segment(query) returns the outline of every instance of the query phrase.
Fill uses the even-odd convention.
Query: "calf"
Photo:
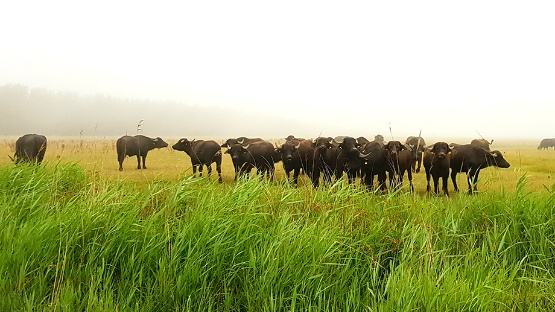
[[[244,146],[241,144],[232,144],[225,153],[230,154],[235,168],[235,181],[240,175],[248,176],[252,168],[256,168],[258,174],[267,175],[272,182],[275,170],[275,162],[279,161],[280,155],[275,150],[274,146],[270,143],[266,141],[257,141]]]
[[[388,167],[390,186],[394,189],[399,188],[402,184],[405,171],[407,171],[411,193],[414,189],[412,179],[412,169],[416,155],[415,150],[411,146],[403,144],[398,141],[390,141],[384,146]]]
[[[314,142],[314,154],[313,159],[314,163],[311,178],[314,187],[318,187],[321,174],[323,173],[323,180],[327,183],[331,183],[333,175],[337,180],[341,178],[342,171],[336,172],[340,150],[334,139],[330,137],[318,137]]]
[[[298,179],[301,169],[310,176],[311,176],[313,169],[314,145],[311,140],[302,140],[292,139],[287,141],[275,150],[280,154],[280,157],[288,180],[290,177],[290,172],[293,171],[293,182],[296,186],[298,183]]]
[[[448,183],[450,164],[449,154],[452,150],[446,142],[437,142],[432,147],[432,148],[424,153],[423,160],[427,182],[427,192],[431,191],[430,182],[430,176],[432,176],[434,183],[434,191],[437,195],[439,192],[439,179],[442,178],[442,189],[445,195],[448,196]]]
[[[469,144],[457,146],[452,149],[450,160],[451,176],[455,191],[458,191],[458,187],[456,181],[456,175],[460,172],[464,172],[467,174],[468,190],[468,194],[473,194],[473,192],[477,192],[477,183],[479,174],[481,169],[491,166],[495,166],[501,168],[509,168],[510,164],[506,161],[501,153],[497,150],[490,152],[480,147]]]
[[[221,170],[222,154],[220,145],[214,141],[210,140],[205,141],[203,140],[197,140],[189,141],[185,138],[183,138],[171,147],[175,150],[182,151],[188,154],[191,160],[193,171],[193,175],[196,175],[197,166],[199,170],[199,176],[202,176],[203,166],[207,166],[208,175],[210,175],[212,171],[211,163],[216,163],[216,169],[219,178],[218,181],[222,184]]]

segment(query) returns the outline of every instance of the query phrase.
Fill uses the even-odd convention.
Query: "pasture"
[[[415,194],[408,193],[406,181],[400,192],[378,195],[342,182],[314,189],[304,175],[296,189],[287,183],[279,162],[274,183],[252,179],[233,182],[234,173],[229,156],[224,153],[222,171],[224,183],[218,185],[215,171],[210,179],[192,178],[190,160],[186,154],[168,149],[149,151],[146,170],[137,170],[135,157],[125,159],[123,172],[119,172],[114,139],[49,138],[45,161],[40,167],[12,164],[7,156],[0,159],[0,310],[235,311],[239,310],[260,311],[398,311],[403,310],[446,311],[551,311],[555,305],[555,216],[555,151],[537,151],[537,142],[500,142],[491,147],[501,151],[512,167],[505,169],[487,168],[481,172],[477,196],[451,192],[451,197],[427,195],[424,172],[414,175]],[[0,154],[13,155],[13,138],[4,138]],[[459,186],[466,186],[465,178],[459,174]],[[170,146],[178,140],[164,138]]]

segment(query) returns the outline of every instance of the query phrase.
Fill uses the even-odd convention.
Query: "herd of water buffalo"
[[[185,152],[190,156],[194,175],[198,170],[201,176],[205,165],[210,175],[212,168],[210,164],[214,163],[221,183],[222,148],[226,149],[225,153],[230,155],[235,171],[235,180],[240,176],[248,176],[254,167],[259,175],[266,175],[273,180],[275,164],[281,161],[288,180],[293,171],[293,182],[296,186],[300,172],[306,173],[314,186],[319,187],[321,177],[325,183],[331,183],[333,179],[339,180],[346,173],[348,183],[354,183],[357,176],[370,190],[377,186],[381,191],[386,189],[387,175],[391,189],[401,187],[406,171],[411,191],[413,190],[412,177],[413,172],[419,172],[423,163],[427,181],[427,191],[431,190],[429,179],[433,179],[435,193],[439,193],[439,180],[442,179],[442,190],[448,196],[448,178],[450,173],[455,191],[459,190],[455,179],[458,173],[466,173],[467,177],[469,194],[475,192],[480,170],[492,166],[508,169],[510,165],[498,150],[490,151],[490,142],[483,139],[475,139],[469,144],[460,144],[440,142],[427,146],[423,138],[411,136],[403,143],[396,140],[385,142],[383,136],[377,135],[372,142],[363,137],[319,137],[314,140],[310,140],[288,136],[282,145],[273,144],[260,138],[243,138],[229,139],[222,144],[212,140],[189,140],[183,137],[171,147],[175,150]],[[130,136],[125,135],[117,140],[116,145],[120,172],[125,156],[137,156],[137,169],[146,169],[145,161],[149,150],[157,148],[164,148],[169,145],[160,138],[150,138],[142,135]],[[28,161],[41,163],[45,155],[47,140],[45,136],[36,134],[27,134],[16,140],[16,149],[13,162]],[[537,149],[555,148],[555,139],[542,139]]]

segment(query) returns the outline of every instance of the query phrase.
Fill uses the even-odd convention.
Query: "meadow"
[[[147,158],[148,170],[137,170],[135,158],[126,158],[123,172],[118,171],[114,139],[50,138],[44,164],[37,166],[12,164],[7,156],[0,159],[0,310],[109,311],[406,311],[552,311],[555,306],[555,217],[555,185],[552,176],[555,171],[555,152],[536,150],[537,142],[502,142],[492,147],[503,152],[511,167],[507,169],[487,168],[480,173],[479,194],[470,196],[463,192],[446,197],[427,194],[423,171],[414,176],[415,193],[408,193],[406,186],[398,192],[374,194],[361,187],[340,182],[314,190],[304,176],[297,188],[286,181],[279,163],[274,182],[251,179],[234,182],[230,158],[224,154],[223,184],[217,183],[215,172],[211,178],[191,177],[190,160],[185,153],[165,149],[151,151]],[[0,154],[13,155],[13,138],[5,138],[0,146]],[[466,186],[465,178],[459,175],[458,185]],[[171,145],[177,140],[165,140]]]

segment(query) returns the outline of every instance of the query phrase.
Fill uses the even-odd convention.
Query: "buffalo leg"
[[[412,171],[410,167],[407,171],[407,174],[409,182],[410,192],[414,192],[414,188],[412,180]]]
[[[478,169],[476,170],[470,169],[467,176],[469,190],[468,191],[469,194],[477,193],[477,187],[478,177],[480,170]]]
[[[119,170],[119,171],[123,171],[123,167],[122,166],[125,156],[125,155],[122,157],[118,156]]]
[[[295,168],[293,172],[293,182],[296,187],[298,184],[298,179],[300,172],[300,168]],[[289,180],[289,175],[288,178]]]
[[[436,174],[433,176],[434,192],[435,194],[439,194],[439,180],[440,176]]]
[[[427,189],[426,187],[427,192],[430,192],[431,191],[430,180],[430,169],[426,168],[425,167],[425,172],[427,183]]]
[[[216,162],[216,170],[218,174],[218,181],[219,183],[223,183],[223,182],[221,174],[221,162]]]
[[[141,169],[141,156],[139,155],[137,155],[137,160],[138,166],[137,164],[137,169]]]
[[[442,185],[443,191],[446,196],[449,196],[448,189],[448,174],[444,174],[442,177]]]
[[[198,166],[199,176],[202,177],[203,171],[203,165],[201,164],[199,165]]]
[[[142,159],[143,169],[147,169],[146,164],[146,157],[147,155],[146,154],[142,156]]]
[[[454,187],[454,191],[457,192],[459,191],[456,180],[457,172],[453,170],[451,172],[451,179]]]

